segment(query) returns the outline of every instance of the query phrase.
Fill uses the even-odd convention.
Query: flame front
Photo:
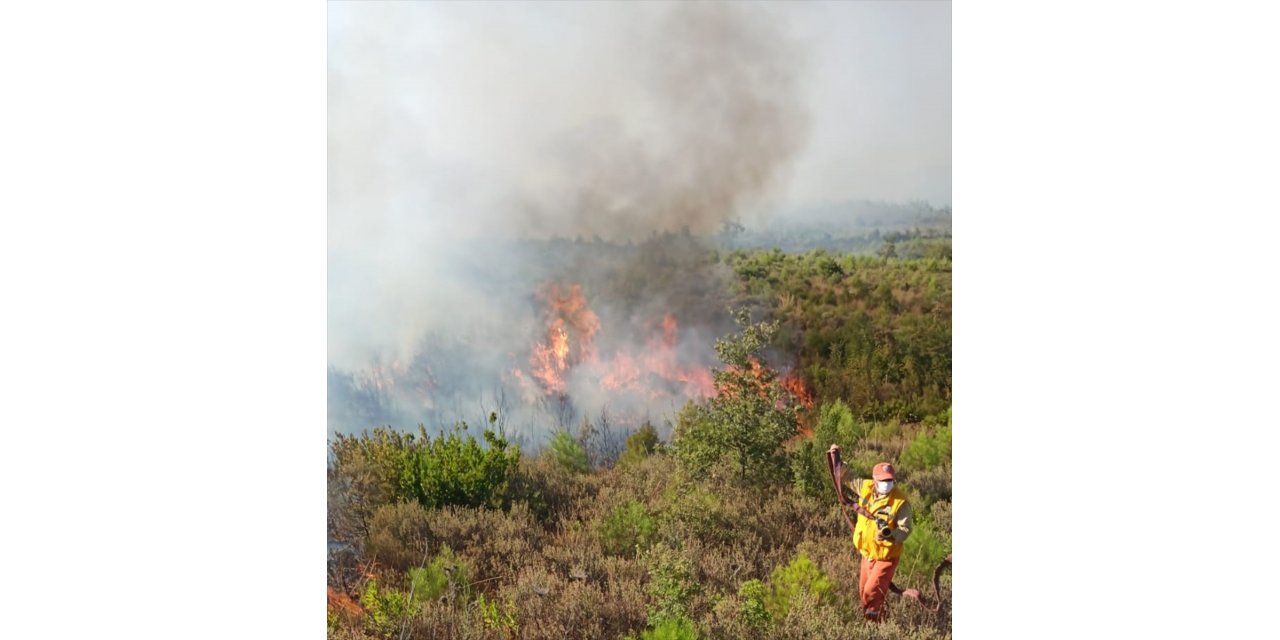
[[[582,368],[581,380],[597,380],[602,390],[633,394],[650,399],[672,396],[707,397],[714,393],[714,384],[709,368],[686,363],[678,351],[678,322],[672,314],[665,314],[641,350],[620,348],[602,359],[597,352],[595,338],[601,327],[600,319],[588,306],[580,284],[563,286],[553,283],[545,287],[540,297],[545,301],[547,328],[545,338],[532,346],[529,362],[531,377],[536,380],[544,396],[567,394],[569,374],[576,369]],[[520,372],[515,370],[516,377],[522,379]]]
[[[534,344],[530,359],[531,375],[540,382],[546,394],[563,394],[566,390],[565,374],[574,366],[594,356],[593,340],[600,327],[599,318],[588,308],[580,285],[575,284],[565,288],[553,282],[545,287],[541,296],[547,303],[548,327],[545,342]]]

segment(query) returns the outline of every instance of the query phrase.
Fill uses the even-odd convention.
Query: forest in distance
[[[586,237],[525,240],[500,252],[519,253],[519,271],[481,265],[502,297],[502,335],[431,335],[408,357],[359,369],[329,367],[328,636],[341,638],[950,638],[950,572],[941,575],[939,611],[891,594],[888,621],[875,625],[862,618],[857,593],[859,559],[830,483],[826,446],[839,443],[852,476],[867,477],[877,461],[893,461],[916,516],[894,582],[933,595],[934,570],[951,552],[951,211],[920,204],[863,203],[856,217],[837,205],[754,230],[732,221],[711,237],[671,231],[628,243]]]

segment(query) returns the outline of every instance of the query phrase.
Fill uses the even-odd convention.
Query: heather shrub
[[[952,506],[950,501],[946,500],[941,500],[933,504],[929,509],[928,516],[929,520],[939,534],[948,540],[950,539],[952,530]]]
[[[430,513],[417,502],[402,502],[380,506],[370,520],[367,548],[368,555],[389,567],[402,571],[422,563],[427,540],[430,536]]]
[[[804,540],[812,536],[816,530],[828,530],[833,523],[828,517],[829,507],[834,501],[834,493],[827,501],[796,494],[787,488],[778,488],[768,498],[757,503],[749,510],[746,521],[758,534],[766,545],[780,549],[793,550]]]
[[[551,524],[565,517],[576,505],[589,499],[594,493],[594,486],[589,476],[570,471],[548,456],[522,459],[510,481],[505,502],[508,506],[522,502],[540,523]]]
[[[475,579],[487,579],[508,573],[525,562],[543,546],[545,533],[536,523],[527,506],[518,503],[508,512],[478,508],[449,507],[432,512],[428,540],[432,548],[447,547],[455,551],[468,568],[476,572]]]
[[[941,466],[929,468],[922,471],[903,473],[903,484],[912,495],[912,507],[918,512],[926,511],[931,505],[940,500],[950,501],[952,493],[950,464],[945,463]]]
[[[686,482],[668,486],[659,503],[658,518],[661,525],[660,534],[671,544],[678,545],[687,540],[694,539],[716,544],[727,544],[737,538],[738,529],[722,505],[720,497],[701,483]]]

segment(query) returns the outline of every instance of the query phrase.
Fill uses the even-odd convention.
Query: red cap
[[[877,481],[888,480],[895,480],[895,471],[892,465],[886,461],[875,465],[872,472],[873,479]]]

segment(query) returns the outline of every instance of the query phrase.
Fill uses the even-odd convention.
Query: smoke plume
[[[711,343],[725,319],[701,284],[661,274],[686,264],[704,279],[717,277],[714,268],[698,264],[695,238],[761,205],[785,178],[788,164],[807,139],[807,113],[796,85],[805,53],[768,8],[715,3],[526,5],[496,7],[485,3],[331,4],[329,110],[329,375],[330,431],[483,419],[496,411],[516,429],[610,408],[638,415],[669,411],[706,388],[699,370],[711,365]],[[566,248],[553,239],[583,240]]]

